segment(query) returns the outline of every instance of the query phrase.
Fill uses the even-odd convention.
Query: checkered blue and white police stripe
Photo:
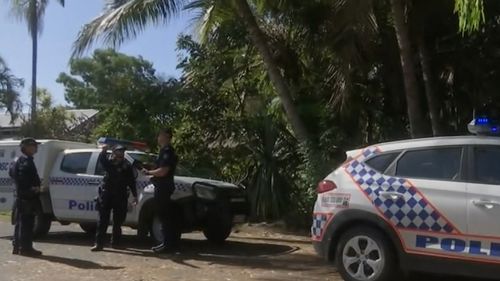
[[[372,202],[384,217],[396,227],[400,228],[449,233],[459,233],[452,223],[441,214],[430,202],[423,194],[406,179],[383,175],[361,162],[366,158],[380,151],[375,148],[369,148],[362,152],[361,156],[353,160],[346,165],[345,169],[359,187]],[[395,200],[381,196],[381,192],[394,192],[401,194],[401,198]]]
[[[329,213],[316,213],[314,214],[313,215],[313,223],[311,229],[311,233],[312,239],[318,241],[322,240],[325,230],[333,216],[333,214]]]
[[[102,183],[102,179],[97,178],[92,178],[70,177],[51,177],[50,180],[50,184],[53,185],[77,186],[92,185],[90,184],[95,185],[96,181],[100,183]],[[151,183],[148,181],[138,181],[137,183],[137,187],[141,189],[142,189]]]

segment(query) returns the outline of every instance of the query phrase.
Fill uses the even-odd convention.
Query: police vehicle
[[[377,281],[401,278],[400,272],[418,271],[488,278],[498,278],[500,271],[500,140],[497,127],[488,117],[477,117],[469,125],[469,130],[478,135],[472,136],[425,138],[378,144],[361,149],[347,152],[347,160],[318,185],[311,232],[315,251],[327,260],[333,262],[344,279],[350,281]]]
[[[41,140],[35,162],[42,182],[41,191],[42,211],[36,216],[35,233],[37,237],[47,234],[53,221],[63,224],[78,223],[85,232],[95,233],[98,216],[95,200],[105,172],[97,160],[101,150],[97,145],[56,140]],[[222,242],[229,236],[234,223],[245,222],[248,211],[245,187],[214,180],[184,176],[175,176],[175,190],[171,198],[179,203],[179,216],[183,217],[183,232],[202,230],[209,241]],[[138,197],[138,205],[129,204],[128,214],[124,225],[137,229],[139,235],[150,235],[155,241],[163,241],[160,221],[156,218],[153,206],[154,185],[150,184],[149,177],[136,170]],[[9,166],[20,153],[18,141],[0,141],[0,211],[10,211],[13,206],[13,196],[14,184],[8,173]],[[112,145],[120,144],[127,147],[126,158],[135,167],[146,165],[153,162],[156,156],[145,152],[146,144],[105,138],[101,138],[98,143]]]

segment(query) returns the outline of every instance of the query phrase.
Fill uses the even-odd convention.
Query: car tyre
[[[230,208],[225,205],[221,205],[211,210],[209,210],[206,225],[203,230],[204,235],[209,242],[216,244],[223,244],[230,235],[232,231],[232,216]]]
[[[97,223],[79,223],[80,227],[86,234],[91,235],[95,235],[97,230]]]
[[[43,213],[40,212],[35,215],[34,227],[33,232],[34,238],[42,238],[48,234],[50,230],[52,221],[52,217]]]
[[[397,265],[395,254],[385,235],[377,229],[368,227],[356,227],[346,231],[341,237],[337,246],[335,254],[335,260],[337,268],[344,280],[349,281],[383,281],[394,280],[394,275],[400,270],[396,270]]]

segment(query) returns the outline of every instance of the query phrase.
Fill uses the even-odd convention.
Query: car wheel
[[[349,281],[381,281],[392,280],[396,265],[395,255],[386,238],[381,232],[376,229],[367,227],[358,227],[347,231],[341,237],[336,250],[335,258],[337,267],[344,280]]]
[[[41,238],[45,236],[49,233],[51,226],[52,221],[51,216],[49,216],[40,212],[36,214],[34,223],[34,227],[33,232],[34,238]]]
[[[89,235],[95,235],[95,234],[97,230],[97,223],[79,223],[80,227],[83,231]]]
[[[203,232],[208,241],[213,243],[220,244],[224,243],[227,238],[228,238],[232,231],[232,216],[229,208],[225,207],[216,208],[208,212],[207,224],[204,228]]]

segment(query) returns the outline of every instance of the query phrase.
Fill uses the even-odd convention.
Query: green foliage
[[[268,220],[283,218],[291,224],[308,228],[316,183],[345,160],[345,151],[370,144],[409,137],[408,112],[398,42],[393,25],[390,0],[325,0],[311,1],[289,0],[270,1],[262,0],[248,1],[267,42],[271,55],[290,90],[299,117],[306,125],[311,140],[299,144],[273,84],[257,47],[239,18],[235,16],[230,1],[221,0],[173,1],[148,1],[148,5],[140,6],[136,0],[117,1],[108,6],[103,14],[82,30],[75,51],[78,55],[95,40],[100,38],[113,45],[133,37],[149,23],[165,22],[182,7],[199,12],[195,17],[200,27],[200,43],[188,36],[179,37],[178,47],[183,58],[179,65],[183,74],[180,81],[165,81],[156,75],[150,64],[139,58],[132,58],[109,51],[98,51],[90,58],[72,61],[71,75],[62,74],[59,81],[65,85],[67,99],[79,108],[99,106],[101,113],[101,125],[95,134],[147,140],[153,144],[155,128],[165,124],[171,125],[176,129],[175,144],[183,165],[198,176],[223,179],[247,185],[252,203],[252,218]],[[410,32],[409,43],[412,47],[418,91],[426,118],[423,122],[429,123],[429,105],[424,90],[433,89],[434,105],[446,135],[465,134],[473,108],[483,104],[497,102],[500,77],[498,41],[500,1],[464,1],[459,0],[427,1],[405,1],[405,20]],[[467,37],[457,36],[462,31],[478,30],[479,23],[483,28]],[[429,72],[424,75],[422,56],[430,62]]]
[[[21,108],[21,103],[19,99],[19,89],[24,86],[24,80],[16,77],[13,75],[3,59],[0,56],[0,108],[6,109],[10,114],[13,120],[16,118]]]
[[[156,0],[152,1],[136,0],[109,0],[101,14],[91,22],[85,25],[78,35],[78,39],[74,46],[73,56],[77,56],[82,55],[84,51],[93,45],[98,39],[102,39],[108,45],[115,47],[119,45],[128,39],[134,38],[150,24],[154,24],[165,23],[183,7],[184,0]]]
[[[484,0],[455,0],[455,11],[458,15],[459,19],[459,28],[462,33],[471,33],[478,30],[481,24],[485,22],[484,7]]]
[[[174,109],[176,97],[177,82],[173,80],[165,80],[157,75],[151,63],[141,58],[132,57],[109,50],[96,50],[92,57],[88,58],[74,59],[70,62],[71,74],[61,73],[57,81],[65,86],[65,99],[79,109],[95,108],[100,111],[99,117],[101,121],[94,133],[94,137],[104,136],[117,137],[134,140],[143,140],[155,148],[156,136],[159,127],[169,125],[174,119],[176,113]]]
[[[71,124],[76,121],[74,116],[68,112],[63,106],[54,106],[51,95],[46,89],[37,89],[38,104],[37,107],[38,116],[34,123],[24,120],[19,133],[23,136],[31,136],[42,139],[53,139],[72,140],[69,135],[69,132],[71,128]]]

